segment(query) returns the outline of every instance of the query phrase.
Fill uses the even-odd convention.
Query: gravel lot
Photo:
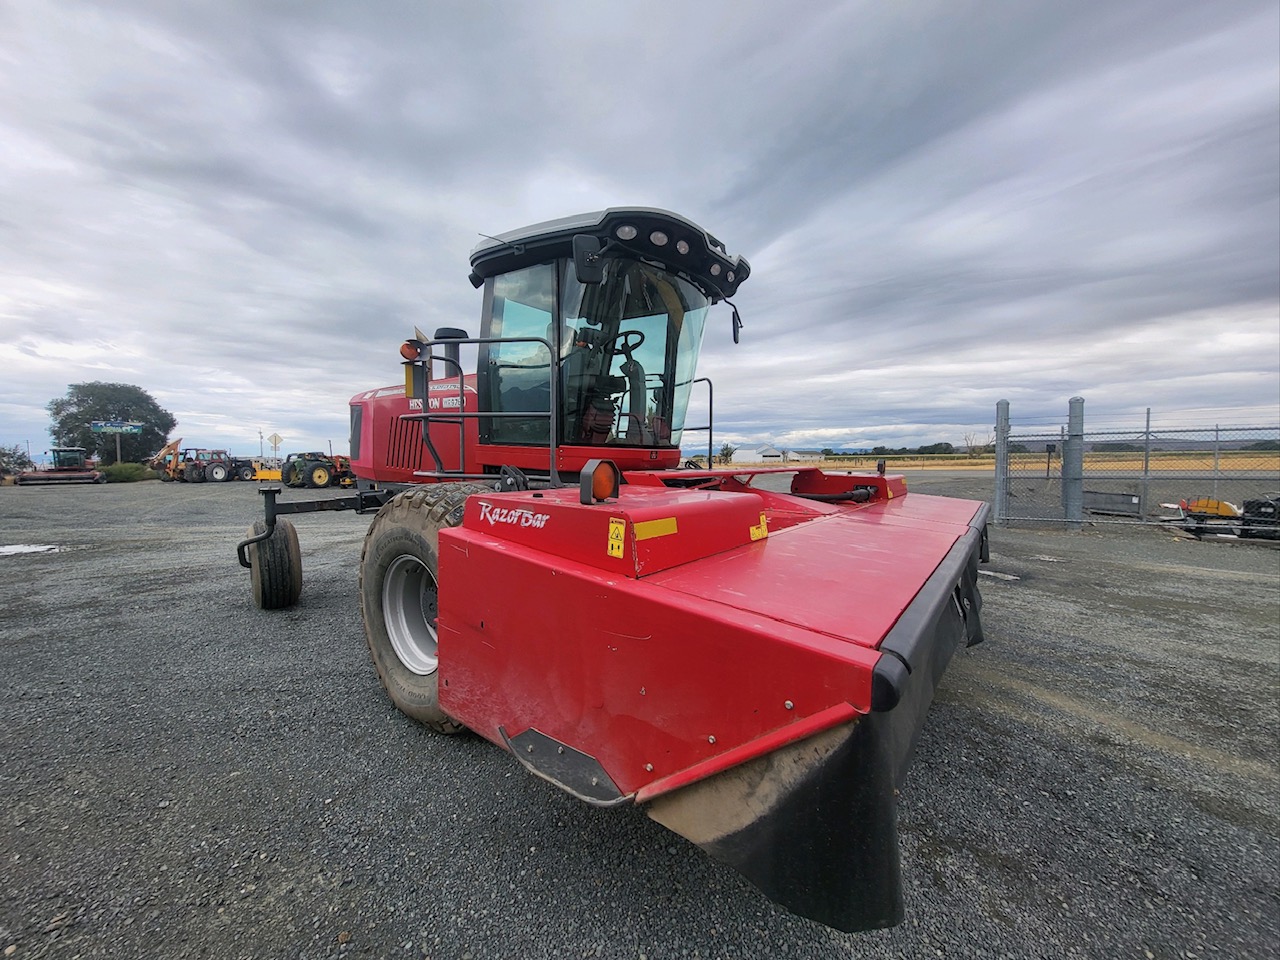
[[[260,508],[253,484],[151,484],[0,489],[0,545],[56,545],[60,552],[0,553],[0,664],[0,949],[6,957],[288,957],[363,956],[457,958],[1197,957],[1271,957],[1280,939],[1280,747],[1280,552],[1259,544],[1199,543],[1159,529],[996,530],[984,588],[988,642],[956,658],[936,699],[900,808],[908,917],[896,930],[847,936],[785,914],[735,875],[634,809],[595,811],[522,772],[505,753],[474,736],[442,737],[402,719],[383,697],[363,643],[355,575],[366,516],[321,513],[299,518],[306,577],[301,606],[281,614],[256,611],[233,547]],[[985,483],[928,478],[912,490],[990,495]]]

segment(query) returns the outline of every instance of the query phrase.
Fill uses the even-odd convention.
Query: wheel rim
[[[319,468],[314,472],[313,477],[317,485],[320,486],[327,484],[329,477],[328,471],[323,468]]]
[[[383,612],[389,639],[398,658],[407,669],[418,675],[429,675],[438,668],[436,623],[438,596],[435,581],[427,567],[416,557],[403,555],[396,558],[388,568],[383,588]]]

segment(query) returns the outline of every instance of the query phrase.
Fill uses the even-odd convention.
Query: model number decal
[[[508,524],[526,528],[542,529],[550,518],[548,514],[535,513],[526,509],[497,507],[487,502],[481,501],[479,505],[481,521],[486,521],[491,525]]]

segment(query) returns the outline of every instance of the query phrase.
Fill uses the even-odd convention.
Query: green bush
[[[157,475],[143,464],[124,462],[109,465],[101,468],[108,483],[136,482],[142,480],[155,479]]]

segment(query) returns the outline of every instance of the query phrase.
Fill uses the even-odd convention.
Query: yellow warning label
[[[626,526],[626,521],[622,519],[611,518],[609,522],[609,533],[607,550],[608,556],[620,558],[624,557],[624,546]]]
[[[750,534],[753,541],[767,538],[768,534],[767,521],[766,515],[762,512],[760,515],[760,524],[750,527]]]
[[[634,533],[636,541],[677,534],[677,522],[675,517],[659,519],[637,522],[634,526]]]

